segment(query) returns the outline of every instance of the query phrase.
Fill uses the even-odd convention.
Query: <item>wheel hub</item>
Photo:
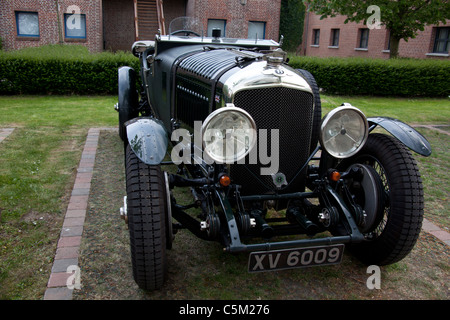
[[[372,167],[361,164],[354,164],[348,169],[352,171],[355,167],[359,169],[362,174],[360,179],[356,180],[351,179],[348,184],[349,190],[354,197],[355,205],[356,219],[362,233],[368,233],[374,229],[382,216],[384,207],[383,202],[382,182],[377,172]]]

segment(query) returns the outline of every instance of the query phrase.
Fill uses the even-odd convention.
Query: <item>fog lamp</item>
[[[345,158],[350,157],[357,153],[363,146],[367,139],[368,135],[368,123],[364,114],[358,109],[348,104],[346,104],[329,112],[322,120],[320,136],[320,142],[323,148],[332,156],[338,158]]]
[[[212,161],[220,163],[233,163],[242,159],[249,153],[256,143],[257,138],[256,129],[256,125],[252,117],[246,111],[231,104],[227,104],[227,106],[216,110],[209,115],[205,120],[202,126],[202,140],[205,153]]]

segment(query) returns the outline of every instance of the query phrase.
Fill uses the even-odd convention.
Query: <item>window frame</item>
[[[26,38],[39,39],[40,37],[40,29],[39,16],[39,12],[37,11],[31,11],[21,10],[17,10],[16,12],[15,10],[16,29],[16,36],[22,38]],[[24,13],[31,14],[36,14],[38,23],[38,33],[36,34],[24,34],[20,33],[19,22],[19,15]]]
[[[222,32],[221,37],[226,37],[226,30],[227,20],[225,19],[208,19],[207,24],[207,36],[210,37],[213,35],[209,35],[209,22],[212,21],[223,22],[223,34]],[[211,31],[213,30],[212,28]]]
[[[248,23],[248,29],[250,25],[250,23],[262,24],[263,26],[263,37],[261,38],[257,38],[260,39],[265,39],[266,35],[266,31],[267,23],[266,21],[259,21],[249,20]],[[255,38],[250,38],[249,34],[248,33],[247,31],[247,35],[248,39],[253,39]]]
[[[313,29],[312,44],[314,46],[319,46],[320,40],[320,29]]]
[[[439,54],[449,54],[450,44],[450,27],[436,27],[435,35],[433,45],[433,49],[432,53]],[[444,42],[444,47],[448,50],[444,51],[437,51],[438,48],[441,42]],[[447,33],[447,37],[445,38],[442,37],[442,31],[446,31]]]
[[[330,47],[337,48],[339,47],[340,33],[340,29],[338,28],[332,28],[331,30]]]
[[[63,17],[64,19],[64,38],[67,40],[86,40],[87,38],[87,23],[86,14],[80,13],[64,13]],[[67,34],[67,17],[71,16],[73,15],[79,15],[80,17],[84,17],[84,37],[82,36],[71,36]]]
[[[369,37],[369,31],[371,31],[367,28],[360,28],[359,31],[359,42],[358,40],[359,45],[358,48],[361,49],[368,49]]]

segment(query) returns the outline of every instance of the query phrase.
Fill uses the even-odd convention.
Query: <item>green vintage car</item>
[[[135,42],[131,51],[140,59],[140,72],[126,66],[119,69],[118,105],[120,137],[124,143],[126,179],[126,195],[121,213],[129,228],[134,279],[141,288],[151,290],[161,288],[166,277],[167,264],[166,251],[176,244],[175,234],[181,229],[187,229],[201,239],[219,242],[226,253],[249,252],[248,272],[256,272],[341,263],[345,246],[364,263],[382,265],[393,263],[405,257],[414,246],[421,228],[424,202],[421,178],[410,149],[423,156],[431,155],[431,147],[425,138],[408,125],[398,120],[380,116],[368,118],[357,108],[345,103],[322,117],[319,89],[312,74],[305,70],[296,70],[290,67],[280,44],[272,40],[226,38],[215,29],[212,37],[205,37],[199,25],[190,18],[180,18],[171,24],[169,35],[156,35],[155,40]],[[176,188],[190,188],[193,200],[189,203],[178,203],[172,191]],[[374,127],[382,127],[387,133],[373,133]],[[170,173],[164,170],[171,166],[177,167]],[[196,214],[187,211],[191,208],[197,208]]]

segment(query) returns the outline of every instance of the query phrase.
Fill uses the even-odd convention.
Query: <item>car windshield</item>
[[[183,16],[176,18],[169,23],[169,35],[192,37],[212,37],[217,36],[230,39],[264,39],[265,37],[264,30],[265,32],[265,27],[259,22],[249,22],[243,19],[234,19],[230,21],[219,19],[209,19],[205,30],[202,23],[196,18]],[[217,33],[212,33],[215,29]]]
[[[188,36],[204,36],[203,29],[203,25],[196,18],[188,17],[179,17],[174,19],[170,22],[169,29],[169,35]]]

